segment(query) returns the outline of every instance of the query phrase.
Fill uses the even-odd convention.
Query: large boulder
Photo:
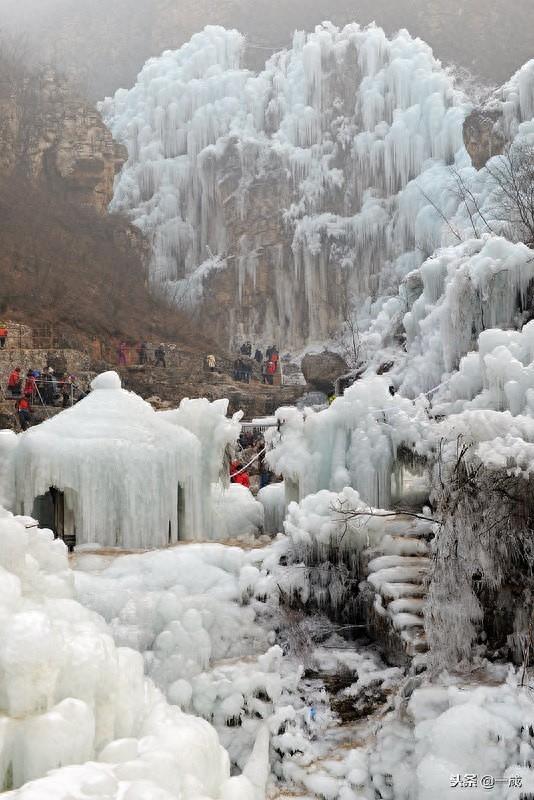
[[[325,351],[317,354],[308,354],[303,358],[301,366],[302,372],[308,385],[314,389],[327,393],[329,393],[333,390],[335,380],[339,377],[347,372],[349,368],[346,362],[339,354],[329,351]]]

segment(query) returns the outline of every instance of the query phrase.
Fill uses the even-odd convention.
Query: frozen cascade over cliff
[[[339,322],[348,297],[374,301],[396,288],[401,277],[424,260],[419,248],[434,247],[451,237],[438,213],[419,190],[405,191],[412,181],[427,170],[433,174],[423,193],[436,194],[447,180],[446,163],[468,168],[470,160],[463,146],[462,125],[470,106],[426,45],[403,31],[390,41],[380,28],[349,25],[340,31],[327,22],[310,34],[296,33],[291,49],[273,55],[259,76],[238,67],[244,39],[238,32],[209,26],[179,50],[148,61],[131,91],[121,90],[101,105],[104,117],[115,137],[127,144],[129,158],[117,182],[112,209],[124,211],[152,240],[151,281],[179,302],[199,301],[201,277],[231,272],[232,311],[226,322],[237,319],[249,335],[272,336],[282,326],[288,331],[286,345],[326,339]],[[251,298],[259,286],[268,288],[259,312]],[[452,195],[444,200],[451,214],[458,203]]]

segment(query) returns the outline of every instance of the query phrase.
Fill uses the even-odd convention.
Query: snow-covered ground
[[[162,551],[119,556],[81,552],[70,566],[63,542],[2,510],[0,521],[0,676],[1,731],[0,760],[3,787],[9,800],[261,800],[266,797],[322,798],[328,800],[419,800],[464,797],[518,800],[521,791],[534,790],[534,705],[529,688],[518,686],[518,677],[511,668],[482,666],[477,674],[463,679],[445,676],[431,685],[420,675],[385,666],[369,643],[347,641],[325,617],[280,607],[278,584],[286,570],[287,540],[281,539],[266,547],[247,550],[213,543],[183,545]],[[457,788],[476,774],[478,788]],[[499,780],[490,793],[480,781]]]

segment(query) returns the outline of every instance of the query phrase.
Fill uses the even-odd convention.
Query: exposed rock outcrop
[[[482,108],[475,110],[466,118],[463,129],[465,146],[476,169],[483,168],[491,157],[502,154],[505,147],[505,138],[498,123],[501,118],[501,113],[496,110],[489,110]]]
[[[0,172],[16,170],[33,179],[38,179],[77,204],[94,206],[100,214],[105,212],[112,196],[114,179],[127,155],[125,149],[114,141],[96,109],[76,95],[68,81],[52,69],[24,73],[12,81],[7,91],[0,91],[0,135],[2,146],[0,153]]]
[[[303,358],[301,368],[308,385],[314,389],[325,392],[331,392],[336,379],[348,371],[348,366],[344,360],[339,354],[329,351],[325,351],[318,354],[308,354]]]

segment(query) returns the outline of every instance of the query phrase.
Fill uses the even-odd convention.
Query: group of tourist
[[[271,483],[275,477],[265,461],[265,443],[263,435],[261,433],[248,430],[241,432],[238,442],[242,454],[230,463],[230,481],[233,483],[238,483],[249,489],[251,488],[251,474],[259,475],[259,490]]]
[[[252,357],[252,345],[250,341],[246,341],[240,348],[240,355],[234,363],[234,380],[249,383],[252,377],[254,369],[253,362],[255,361],[261,369],[262,383],[273,385],[275,376],[279,369],[279,353],[277,347],[273,345],[267,349],[265,357],[260,349],[256,348],[254,355]],[[247,359],[240,357],[245,355]]]
[[[148,344],[145,340],[141,340],[135,349],[137,354],[137,361],[139,365],[151,364],[149,354],[149,348]],[[166,352],[164,344],[160,343],[158,347],[155,348],[153,366],[166,368]],[[130,348],[123,340],[117,348],[117,359],[119,367],[128,365],[128,355]]]
[[[81,389],[74,376],[66,374],[57,374],[50,365],[42,371],[38,369],[28,369],[24,376],[20,367],[15,367],[10,374],[7,383],[7,395],[16,401],[15,408],[22,430],[26,430],[31,425],[33,410],[32,406],[37,402],[45,406],[54,406],[61,402],[62,407],[66,408],[86,396],[86,392]]]

